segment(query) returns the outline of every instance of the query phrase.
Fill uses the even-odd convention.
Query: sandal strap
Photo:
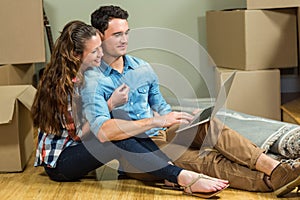
[[[196,183],[199,179],[202,179],[200,178],[202,177],[200,173],[197,178],[193,179],[192,182],[187,185],[183,187],[184,189],[188,188],[189,189],[189,193],[193,194],[191,193],[193,193],[191,187],[192,185]]]
[[[215,178],[202,174],[200,174],[201,178],[215,181]]]
[[[191,183],[190,183],[186,186],[184,187],[189,188],[194,184],[202,177],[200,173],[197,178],[193,179]]]
[[[184,189],[186,188],[190,189],[189,190],[191,194],[192,192],[191,186],[195,184],[198,180],[202,178],[205,179],[213,180],[214,179],[208,176],[203,174],[199,174],[197,178],[193,179],[193,181],[187,185],[183,187]]]

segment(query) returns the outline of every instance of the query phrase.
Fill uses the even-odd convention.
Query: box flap
[[[0,66],[0,85],[28,85],[32,84],[33,78],[35,71],[35,64],[29,63],[31,64],[9,64]]]
[[[0,120],[0,124],[8,123],[12,120],[14,111],[15,105],[16,100],[19,100],[26,108],[30,110],[32,105],[36,89],[33,86],[29,85],[16,85],[14,86],[1,86],[0,89],[1,96],[0,99],[0,113],[1,111]]]
[[[18,96],[18,100],[29,110],[31,110],[31,106],[32,106],[34,98],[36,91],[36,90],[33,86],[29,85],[31,86],[27,86],[27,88]]]

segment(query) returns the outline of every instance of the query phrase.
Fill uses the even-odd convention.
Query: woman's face
[[[85,48],[83,52],[81,60],[82,60],[82,67],[84,71],[87,67],[92,67],[99,66],[103,55],[101,43],[101,39],[99,34],[95,34],[97,35],[91,37],[90,39],[85,42]]]

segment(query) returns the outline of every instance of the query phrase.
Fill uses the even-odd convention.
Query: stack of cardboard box
[[[227,108],[253,115],[264,117],[277,120],[281,120],[281,112],[280,108],[281,102],[281,78],[280,71],[283,69],[294,69],[298,67],[298,35],[297,31],[298,22],[297,17],[298,7],[300,7],[300,0],[247,0],[247,8],[217,11],[209,11],[206,13],[207,37],[207,50],[217,66],[216,75],[216,81],[218,86],[232,71],[237,70],[237,74],[228,97],[226,105]]]
[[[0,27],[1,25],[0,37],[0,114],[0,172],[5,172],[22,171],[33,151],[33,129],[30,111],[33,100],[36,90],[32,85],[32,81],[35,70],[35,63],[45,62],[45,53],[42,0],[1,0],[0,5]]]

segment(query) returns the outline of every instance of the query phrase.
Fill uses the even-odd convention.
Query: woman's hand
[[[130,89],[124,82],[122,85],[117,88],[116,89],[111,96],[107,102],[108,106],[110,111],[119,106],[125,104],[128,100],[128,94]]]

